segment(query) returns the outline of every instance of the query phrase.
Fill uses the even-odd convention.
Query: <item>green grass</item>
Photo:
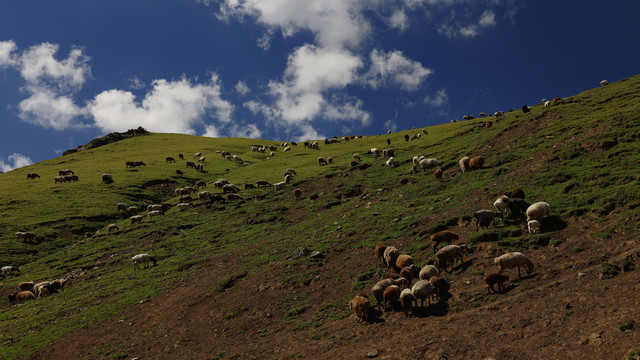
[[[533,106],[531,113],[511,112],[488,129],[480,126],[482,119],[432,126],[419,141],[404,142],[404,135],[418,132],[409,130],[383,136],[371,136],[309,150],[300,143],[287,153],[277,151],[275,156],[251,151],[253,144],[278,145],[275,141],[234,138],[217,139],[175,134],[147,134],[38,163],[0,175],[0,248],[0,265],[20,266],[22,274],[4,279],[0,286],[8,294],[22,281],[52,279],[72,272],[83,273],[57,295],[14,307],[5,306],[0,313],[0,345],[13,338],[13,345],[0,348],[0,359],[24,358],[73,330],[94,325],[195,275],[207,258],[240,253],[239,265],[249,278],[277,266],[285,266],[275,279],[284,285],[304,287],[312,285],[325,262],[291,258],[302,246],[339,256],[354,249],[374,260],[372,248],[378,243],[392,243],[400,238],[419,265],[434,256],[428,237],[433,229],[451,226],[476,211],[479,198],[490,208],[496,194],[523,187],[529,201],[545,201],[551,204],[551,216],[543,220],[544,234],[521,234],[521,221],[510,220],[504,227],[479,231],[466,240],[470,245],[489,240],[510,251],[562,245],[549,234],[566,226],[565,219],[581,215],[599,221],[610,221],[612,228],[589,235],[597,242],[611,241],[609,229],[623,228],[629,238],[637,237],[640,224],[639,162],[640,125],[638,121],[640,76],[601,87],[562,100],[561,104],[549,107]],[[147,219],[132,227],[128,215],[117,213],[116,203],[138,206],[142,214],[148,204],[165,201],[177,203],[173,190],[205,179],[208,191],[217,192],[211,184],[222,177],[239,186],[261,179],[274,183],[282,180],[286,168],[294,168],[297,174],[285,190],[261,189],[240,191],[247,201],[240,204],[198,205],[183,213],[172,207],[163,218]],[[327,299],[321,307],[311,307],[304,297],[287,304],[285,322],[298,331],[348,316],[347,296],[367,287],[379,271],[378,265],[354,270],[348,278],[337,276],[332,281],[347,283],[343,298]],[[417,154],[437,158],[446,166],[444,181],[436,182],[429,173],[409,175],[410,159]],[[385,161],[364,155],[371,147],[386,148],[387,137],[396,151],[396,161],[407,162],[392,171],[381,164]],[[483,153],[487,159],[485,169],[459,174],[456,162],[464,155]],[[205,173],[187,169],[183,161],[167,164],[164,157],[183,153],[188,161],[198,151],[206,157]],[[142,251],[157,255],[160,266],[134,272],[129,259]],[[223,291],[240,280],[227,274],[210,282],[212,293]],[[74,169],[80,181],[54,185],[53,177],[64,168]],[[126,355],[127,349],[110,344],[100,349],[105,357]],[[15,240],[16,231],[36,232],[39,241],[29,243]],[[215,152],[223,150],[240,156],[248,165],[226,160]],[[365,170],[352,170],[349,163],[354,153],[361,154]],[[604,277],[614,276],[621,266],[605,263],[601,269]],[[317,166],[317,156],[334,157],[333,165]],[[126,169],[125,161],[143,160],[148,166]],[[100,174],[110,172],[116,182],[102,185]],[[296,202],[291,194],[293,188],[303,189],[303,198]],[[107,235],[106,226],[115,222],[121,231]],[[538,159],[541,165],[530,172],[520,170]],[[26,173],[40,173],[41,179],[26,180]],[[227,315],[234,317],[243,311],[231,309]],[[255,195],[265,195],[265,200],[253,201]],[[185,171],[185,176],[176,176],[176,168]],[[513,130],[520,135],[506,140]],[[633,264],[623,265],[624,269],[633,269]],[[462,309],[454,304],[452,312]]]

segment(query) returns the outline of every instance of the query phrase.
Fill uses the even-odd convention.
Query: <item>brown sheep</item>
[[[293,193],[294,197],[296,200],[300,200],[302,196],[302,192],[301,189],[297,189],[299,188],[295,189],[294,188]]]
[[[263,187],[270,187],[271,185],[268,181],[262,180],[257,180],[256,183],[258,188]]]
[[[400,287],[396,285],[390,285],[390,286],[384,289],[383,296],[383,301],[384,303],[383,308],[386,310],[388,307],[388,303],[390,303],[392,310],[394,307],[394,305],[398,303],[400,297],[401,291]]]
[[[19,284],[19,287],[21,291],[33,291],[35,283],[32,281],[28,282],[23,282]]]
[[[176,174],[180,176],[184,175],[184,172],[181,170],[177,169],[176,172]]]
[[[328,157],[327,160],[328,164],[331,164],[333,160],[333,158],[332,157]]]
[[[494,293],[496,293],[496,290],[494,289],[494,285],[498,283],[498,291],[502,292],[504,290],[504,286],[503,283],[507,281],[509,281],[509,276],[496,272],[498,273],[493,273],[489,274],[484,277],[484,280],[487,285],[487,289],[489,294],[493,292]]]
[[[384,253],[387,247],[385,244],[377,244],[375,247],[375,255],[378,259],[380,264],[382,265],[386,265],[386,263],[384,257]]]
[[[206,181],[202,180],[198,180],[195,184],[195,188],[199,188],[204,187],[206,188],[207,184],[206,186]]]
[[[110,233],[114,231],[118,231],[119,230],[119,226],[118,228],[117,224],[109,224],[108,227],[108,233]]]
[[[430,239],[433,244],[433,251],[435,252],[437,246],[441,244],[446,242],[449,246],[453,240],[458,240],[459,236],[456,234],[448,230],[442,230],[444,231],[437,232],[431,235]]]
[[[432,297],[434,301],[440,298],[440,293],[443,289],[443,284],[444,280],[437,276],[432,276],[429,280],[429,281],[434,288],[434,293],[433,291]]]
[[[254,184],[250,183],[245,183],[244,185],[244,189],[246,190],[250,189],[254,189],[257,187]]]
[[[23,291],[15,293],[9,295],[9,302],[12,303],[16,302],[18,303],[22,303],[31,300],[35,300],[35,295],[30,291]]]
[[[413,259],[410,255],[402,254],[404,255],[399,255],[396,260],[395,265],[397,269],[402,269],[409,266],[413,264],[414,260]]]
[[[415,174],[417,173],[418,165],[414,163],[411,168],[409,173],[411,174]]]
[[[414,303],[417,308],[417,300],[410,289],[405,289],[401,292],[400,297],[400,302],[404,310],[405,317],[408,317],[409,310],[411,310],[413,306]]]
[[[510,193],[509,198],[518,198],[523,199],[525,198],[525,194],[524,191],[520,188],[514,190]]]
[[[393,246],[389,246],[385,249],[384,254],[384,259],[386,264],[390,267],[395,265],[396,264],[396,260],[400,254],[398,250]]]
[[[359,162],[354,160],[353,159],[350,163],[351,167],[355,167],[359,165]]]
[[[443,173],[442,169],[436,169],[433,174],[435,180],[441,180]]]
[[[382,310],[382,306],[384,302],[384,290],[388,287],[392,285],[407,287],[408,283],[406,279],[402,278],[396,279],[386,279],[378,281],[372,288],[372,292],[377,302],[379,310]]]
[[[485,124],[486,128],[490,128],[492,125],[492,121],[487,121]]]
[[[353,310],[358,318],[358,323],[363,323],[368,321],[368,317],[370,310],[370,303],[367,297],[362,295],[357,294],[350,302],[350,309]]]
[[[403,267],[400,272],[400,276],[406,279],[410,285],[415,276],[415,266],[413,265],[409,265],[411,266]]]
[[[484,164],[485,160],[484,156],[476,156],[469,161],[469,169],[472,170],[478,170],[482,168]]]

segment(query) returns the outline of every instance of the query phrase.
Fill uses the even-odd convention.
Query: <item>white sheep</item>
[[[610,84],[609,83],[607,80],[603,80],[600,82],[601,86],[605,86]]]
[[[478,226],[482,227],[487,228],[493,224],[495,227],[495,218],[498,217],[502,218],[502,212],[495,212],[491,210],[479,210],[474,212],[473,216],[475,220],[476,231],[478,231]]]
[[[545,202],[537,202],[528,207],[526,211],[527,221],[536,220],[541,222],[543,217],[549,215],[550,211],[550,205]]]
[[[419,161],[419,167],[424,170],[433,168],[433,167],[437,166],[441,166],[441,164],[437,159],[433,158],[426,158]]]
[[[127,210],[128,210],[129,213],[134,213],[138,211],[138,208],[135,206],[129,206]]]
[[[395,166],[395,159],[394,157],[390,157],[385,164],[388,167],[393,169]]]
[[[381,155],[381,151],[379,149],[375,148],[371,148],[370,150],[370,154],[375,158],[377,158]]]
[[[393,246],[388,246],[384,251],[383,258],[384,256],[384,260],[388,266],[394,266],[398,257],[400,254],[397,248]]]
[[[427,280],[419,280],[413,285],[412,289],[412,293],[415,298],[421,300],[421,307],[424,307],[424,300],[428,298],[429,305],[431,305],[431,298],[435,291],[434,286]]]
[[[459,160],[459,165],[462,172],[464,173],[468,171],[469,171],[469,163],[471,159],[470,157],[465,156]]]
[[[38,283],[34,285],[34,293],[37,298],[41,298],[49,294],[49,290],[48,290],[52,283],[51,281],[44,281]]]
[[[397,279],[384,279],[377,282],[372,288],[372,292],[377,301],[377,303],[379,310],[382,310],[382,306],[384,301],[384,290],[388,287],[392,285],[402,286],[406,288],[408,285],[408,281],[404,278],[399,278]]]
[[[419,279],[422,280],[429,280],[434,276],[439,276],[440,273],[438,269],[433,265],[425,265],[420,271],[419,275]]]
[[[149,262],[153,262],[153,266],[156,266],[157,262],[156,258],[151,256],[148,254],[138,254],[133,257],[132,260],[134,268],[135,271],[136,267],[137,269],[139,264],[144,264],[144,268],[146,268],[150,267]]]
[[[179,203],[175,206],[181,211],[183,211],[188,209],[192,206],[191,205],[190,203]]]
[[[275,183],[273,184],[275,189],[275,190],[279,190],[283,189],[286,185],[287,184],[286,181],[282,181],[282,182]]]
[[[361,161],[359,154],[353,154],[353,158],[358,161]]]
[[[159,211],[161,212],[163,210],[162,205],[158,204],[152,204],[147,206],[147,211],[150,212],[155,211]]]
[[[531,233],[540,233],[541,231],[541,224],[539,221],[535,220],[531,220],[529,221],[528,222],[528,232]]]
[[[117,211],[125,211],[126,213],[127,209],[127,205],[123,203],[119,203],[115,205],[117,206]]]
[[[149,212],[148,213],[147,215],[151,218],[152,217],[153,217],[161,215],[163,215],[162,211],[154,210]]]
[[[437,264],[438,262],[438,268],[443,268],[446,272],[446,265],[448,261],[459,257],[462,263],[464,262],[463,257],[463,253],[466,252],[466,245],[447,245],[439,250],[436,254]]]
[[[402,290],[401,294],[400,295],[400,302],[403,307],[405,315],[405,317],[407,317],[409,311],[412,307],[414,303],[417,308],[417,300],[415,296],[413,294],[412,290],[407,288],[407,289]]]
[[[0,273],[1,273],[3,277],[5,277],[9,274],[13,272],[21,273],[20,272],[20,271],[17,267],[9,266],[2,266],[4,267],[0,268]]]
[[[529,274],[534,271],[534,264],[525,256],[519,252],[510,253],[504,254],[494,259],[494,263],[498,266],[500,274],[504,269],[509,269],[518,268],[518,277],[521,278],[520,271],[520,266],[525,266],[528,275]]]
[[[544,107],[547,107],[551,105],[551,101],[545,101],[544,103]]]
[[[507,216],[508,215],[510,211],[509,206],[509,199],[507,196],[503,195],[496,199],[496,200],[493,205],[503,216]]]

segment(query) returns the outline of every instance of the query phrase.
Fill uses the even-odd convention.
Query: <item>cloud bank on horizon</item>
[[[198,0],[204,6],[218,6],[215,15],[218,21],[236,21],[261,27],[264,32],[256,45],[268,51],[272,38],[280,34],[286,41],[301,32],[310,32],[314,39],[300,43],[292,40],[284,72],[280,78],[271,79],[264,88],[254,89],[241,80],[229,88],[248,98],[242,104],[233,104],[226,97],[222,79],[214,72],[204,81],[184,75],[178,79],[156,79],[147,87],[138,79],[132,79],[132,88],[147,89],[143,98],[137,98],[132,91],[120,89],[105,89],[92,98],[83,100],[77,95],[88,81],[92,81],[91,56],[78,43],[64,59],[58,53],[59,45],[47,42],[20,49],[13,40],[0,41],[0,69],[14,69],[25,82],[20,90],[26,97],[16,106],[20,120],[40,127],[60,131],[72,128],[95,127],[104,132],[123,131],[131,127],[132,120],[151,131],[195,134],[207,136],[237,136],[260,137],[267,126],[284,128],[288,136],[297,139],[324,137],[316,129],[317,122],[333,122],[343,127],[370,125],[372,115],[361,98],[352,94],[348,89],[355,88],[373,91],[391,87],[407,92],[418,92],[434,70],[408,57],[400,50],[381,49],[372,42],[372,36],[381,31],[406,31],[416,21],[433,21],[435,31],[449,38],[479,36],[484,28],[496,25],[496,8],[506,14],[514,8],[512,1],[490,0],[475,3],[468,0],[398,0],[394,1],[332,0]],[[246,123],[233,116],[238,105],[265,119],[263,123]],[[424,100],[432,106],[439,106],[447,102],[446,92],[442,90],[435,94],[426,96]],[[467,12],[463,20],[454,9],[458,4],[465,4]],[[449,14],[440,24],[433,20],[435,14]]]

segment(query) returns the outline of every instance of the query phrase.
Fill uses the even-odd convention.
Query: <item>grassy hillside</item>
[[[531,113],[509,112],[503,119],[486,118],[428,127],[420,140],[405,142],[404,136],[420,133],[421,129],[355,139],[310,150],[299,144],[284,154],[278,142],[235,138],[216,139],[174,134],[148,134],[49,160],[0,175],[0,249],[0,265],[20,266],[21,275],[10,275],[0,283],[4,295],[13,292],[21,281],[42,281],[70,275],[72,280],[59,294],[18,306],[2,305],[0,319],[0,359],[26,358],[71,333],[120,315],[146,302],[208,274],[207,290],[214,299],[236,284],[266,278],[281,289],[298,289],[275,300],[282,317],[274,316],[272,333],[306,332],[308,337],[331,338],[320,330],[333,324],[352,323],[345,305],[357,290],[367,289],[388,270],[379,268],[370,250],[379,242],[393,244],[414,257],[420,267],[435,256],[427,238],[434,229],[453,228],[479,258],[490,258],[483,245],[490,240],[493,251],[519,250],[543,255],[544,248],[564,243],[563,230],[581,220],[605,225],[596,231],[585,229],[584,238],[623,243],[637,238],[640,227],[640,118],[640,75],[564,99],[552,107],[533,106]],[[225,178],[238,186],[261,179],[274,183],[282,180],[285,168],[297,170],[292,182],[281,192],[271,188],[240,191],[245,201],[206,205],[196,200],[193,208],[181,213],[174,207],[161,217],[144,219],[141,225],[130,225],[129,215],[118,213],[116,203],[138,206],[142,215],[148,204],[165,201],[178,203],[173,190],[205,179],[212,193],[214,180]],[[529,236],[521,219],[509,219],[488,230],[477,231],[467,222],[475,209],[490,209],[496,196],[516,188],[524,189],[528,202],[545,201],[551,204],[551,214],[543,223],[544,234]],[[408,174],[413,155],[433,156],[442,162],[445,176],[438,182],[428,173]],[[145,271],[133,271],[130,258],[141,251],[159,256],[159,266]],[[393,170],[384,166],[384,160],[364,155],[371,147],[395,149],[395,158],[401,165]],[[197,151],[206,157],[204,173],[185,168],[185,162],[165,163],[165,156],[192,158]],[[485,155],[485,169],[462,174],[456,163],[462,156]],[[121,359],[133,355],[130,348],[109,343],[91,356]],[[58,170],[70,168],[79,176],[79,182],[53,183]],[[294,256],[303,245],[326,254],[320,261]],[[477,268],[459,267],[450,277],[482,274],[482,263],[475,261]],[[227,320],[242,315],[242,308],[217,304]],[[15,240],[15,231],[33,231],[39,238],[34,243]],[[275,156],[251,151],[251,145],[278,145]],[[224,159],[217,151],[227,151],[241,157],[246,165]],[[593,248],[594,267],[617,259],[614,252],[603,261]],[[334,157],[332,165],[318,166],[317,157]],[[362,155],[361,167],[349,166],[355,152]],[[147,166],[126,168],[125,161],[143,160]],[[111,173],[116,182],[103,185],[100,174]],[[337,289],[317,298],[311,293],[325,287]],[[295,202],[292,189],[301,188],[304,198]],[[112,222],[121,229],[109,235],[105,228]],[[39,173],[40,179],[26,180],[27,173]],[[474,299],[459,311],[474,309]],[[545,284],[533,283],[533,288],[542,289]],[[265,195],[265,199],[254,201],[256,195]]]

